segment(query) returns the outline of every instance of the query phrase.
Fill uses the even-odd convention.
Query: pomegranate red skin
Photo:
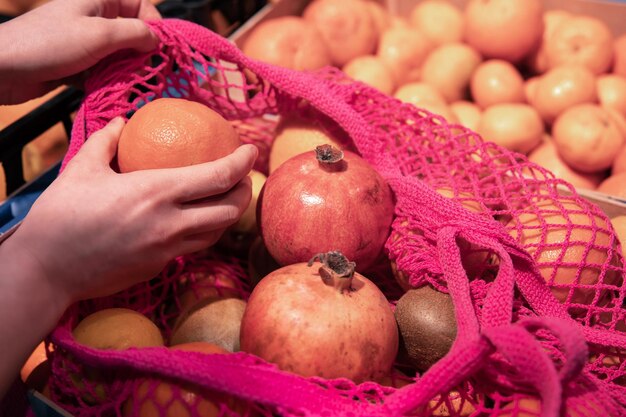
[[[324,283],[318,271],[320,264],[316,263],[309,268],[305,262],[283,267],[271,273],[261,280],[250,296],[241,324],[241,350],[258,356],[269,362],[277,364],[280,369],[304,376],[317,376],[329,379],[344,377],[358,383],[365,381],[375,381],[389,374],[398,350],[398,330],[391,307],[382,292],[369,280],[358,273],[354,274],[350,290],[342,293],[337,288]]]
[[[355,263],[357,271],[366,271],[379,257],[390,232],[394,208],[392,193],[387,183],[362,157],[346,150],[339,167],[329,168],[317,160],[315,150],[295,156],[286,161],[268,177],[260,194],[257,209],[257,218],[260,233],[269,253],[282,266],[310,260],[316,254],[336,250]]]

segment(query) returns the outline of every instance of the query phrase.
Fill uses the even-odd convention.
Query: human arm
[[[131,48],[145,53],[157,47],[158,41],[143,20],[160,19],[159,11],[147,0],[53,0],[29,12],[0,25],[0,104],[15,104],[37,97],[68,81],[68,77],[74,77],[92,66],[102,58],[120,49]]]
[[[257,156],[257,149],[252,145],[243,145],[229,156],[213,162],[181,168],[139,171],[123,174],[116,173],[109,165],[115,154],[123,122],[118,118],[89,139],[60,175],[40,196],[16,232],[0,246],[0,330],[0,399],[27,356],[52,328],[69,305],[78,300],[108,295],[154,276],[175,256],[200,250],[215,243],[225,228],[236,221],[247,206],[251,196],[251,184],[247,176]]]

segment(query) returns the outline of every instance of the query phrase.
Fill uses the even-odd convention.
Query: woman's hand
[[[216,161],[182,168],[138,171],[124,174],[117,173],[110,167],[124,122],[118,117],[90,138],[58,177],[37,200],[23,223],[5,243],[18,246],[31,257],[40,270],[37,274],[50,280],[50,285],[55,287],[71,301],[107,295],[154,276],[171,260],[179,255],[198,251],[214,244],[228,226],[236,222],[247,206],[251,197],[251,183],[248,175],[258,154],[254,145],[243,145],[230,155]]]
[[[187,167],[142,171],[120,174],[110,168],[124,123],[119,117],[90,137],[56,180],[41,194],[18,229],[0,245],[0,351],[4,353],[0,363],[0,399],[29,353],[53,327],[69,305],[78,300],[109,295],[155,276],[168,262],[177,256],[203,249],[214,244],[228,226],[236,222],[249,203],[251,196],[251,182],[247,176],[257,156],[255,145],[243,145],[231,154],[216,161]]]
[[[0,104],[16,104],[40,96],[60,85],[67,83],[70,78],[89,68],[106,56],[118,50],[129,48],[143,52],[147,52],[157,47],[158,41],[143,20],[160,19],[159,11],[147,0],[53,0],[27,13],[0,25]]]

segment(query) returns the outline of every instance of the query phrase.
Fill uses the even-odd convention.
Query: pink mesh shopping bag
[[[243,141],[256,144],[262,152],[256,168],[267,172],[267,156],[276,122],[282,115],[295,113],[318,120],[341,136],[387,180],[395,196],[395,218],[382,263],[371,275],[393,306],[406,289],[429,285],[452,296],[458,330],[450,352],[424,373],[397,371],[386,380],[356,384],[347,379],[329,380],[292,374],[245,352],[229,354],[184,351],[158,347],[119,351],[91,349],[76,342],[70,333],[77,322],[91,312],[107,307],[125,307],[141,312],[159,325],[167,341],[174,317],[180,312],[182,294],[189,288],[234,292],[245,300],[251,289],[245,260],[216,248],[175,259],[156,278],[110,297],[82,302],[72,307],[48,339],[53,345],[50,396],[75,416],[278,416],[574,416],[581,417],[626,415],[626,325],[621,247],[608,218],[595,206],[577,195],[572,187],[521,156],[481,139],[477,134],[351,80],[335,69],[303,74],[247,59],[233,44],[202,27],[175,19],[150,23],[161,42],[157,51],[143,55],[126,51],[110,57],[93,69],[86,84],[86,95],[76,117],[66,164],[89,136],[116,116],[130,117],[143,104],[158,97],[182,97],[207,104],[235,125]]]

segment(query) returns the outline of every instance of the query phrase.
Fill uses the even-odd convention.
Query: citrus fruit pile
[[[242,51],[254,58],[300,70],[309,70],[331,65],[341,68],[346,74],[387,94],[443,117],[449,122],[461,124],[478,133],[485,139],[522,154],[578,188],[595,190],[626,199],[626,34],[616,33],[602,20],[594,16],[558,9],[548,9],[542,0],[504,0],[455,2],[446,0],[421,0],[402,3],[412,5],[406,15],[393,16],[381,3],[370,0],[315,0],[307,4],[301,16],[278,17],[258,25],[244,42]],[[298,41],[292,43],[295,32]]]

